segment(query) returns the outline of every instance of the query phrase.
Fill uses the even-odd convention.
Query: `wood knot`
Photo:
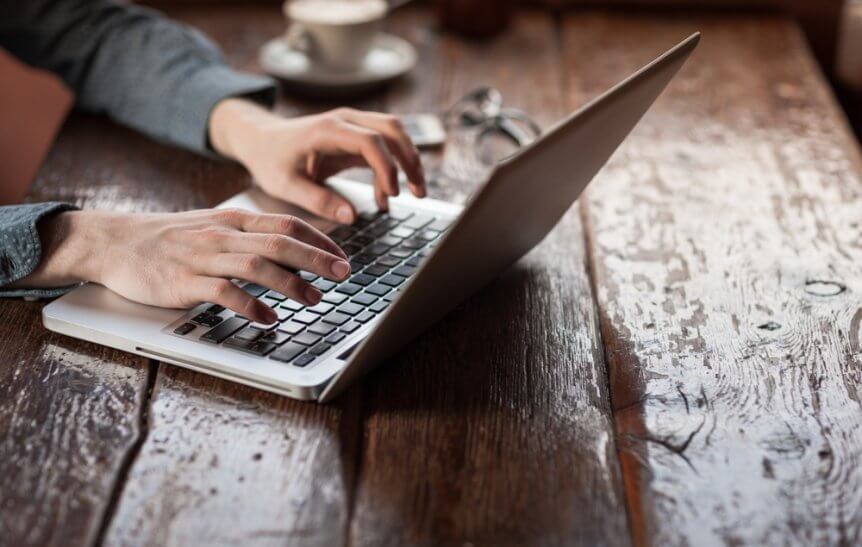
[[[770,331],[774,331],[780,329],[781,325],[773,321],[769,321],[757,326],[758,329]]]
[[[816,296],[826,297],[835,296],[846,291],[846,286],[838,282],[822,280],[808,280],[805,285],[805,291],[809,294]]]

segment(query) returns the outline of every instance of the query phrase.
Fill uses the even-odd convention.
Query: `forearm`
[[[201,152],[208,152],[207,125],[212,108],[227,97],[246,96],[269,105],[275,100],[275,84],[269,79],[236,72],[225,65],[217,47],[197,31],[167,19],[152,10],[101,0],[29,0],[25,2],[7,2],[0,20],[0,44],[25,62],[57,73],[76,93],[78,106],[87,110],[106,113],[117,121],[158,139]]]

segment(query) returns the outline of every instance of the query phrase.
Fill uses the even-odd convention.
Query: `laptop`
[[[203,303],[190,310],[161,309],[131,302],[98,285],[85,284],[43,308],[43,323],[51,330],[298,399],[329,402],[359,378],[399,350],[474,292],[479,290],[545,238],[672,79],[699,42],[699,34],[694,34],[553,127],[537,140],[496,166],[466,206],[404,195],[391,199],[388,213],[376,213],[372,189],[368,184],[334,178],[326,182],[354,202],[361,214],[352,226],[330,224],[252,188],[219,205],[256,211],[299,215],[329,234],[349,255],[353,269],[349,278],[339,284],[301,271],[301,275],[324,293],[323,301],[309,308],[254,283],[235,282],[277,311],[280,320],[275,325],[258,325],[217,305]]]

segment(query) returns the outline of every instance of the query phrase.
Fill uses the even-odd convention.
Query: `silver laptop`
[[[429,199],[418,199],[405,195],[391,200],[389,213],[376,213],[370,185],[334,178],[327,183],[353,201],[361,213],[354,226],[341,226],[325,222],[252,189],[219,205],[263,212],[294,214],[307,219],[341,245],[350,257],[353,270],[349,278],[339,284],[301,271],[303,277],[325,293],[321,304],[308,308],[262,286],[238,282],[246,291],[273,307],[280,317],[276,325],[257,325],[217,305],[202,304],[189,311],[156,308],[131,302],[98,285],[86,284],[43,308],[43,320],[47,329],[299,399],[330,401],[362,375],[378,365],[525,254],[548,234],[671,80],[698,43],[700,34],[694,34],[548,131],[545,135],[496,167],[466,207]]]

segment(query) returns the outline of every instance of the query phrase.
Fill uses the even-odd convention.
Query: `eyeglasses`
[[[504,107],[501,92],[491,87],[480,87],[468,93],[443,114],[443,122],[447,129],[460,128],[469,129],[474,136],[473,147],[476,158],[486,166],[491,166],[508,157],[540,136],[543,130],[524,112],[517,109]]]

